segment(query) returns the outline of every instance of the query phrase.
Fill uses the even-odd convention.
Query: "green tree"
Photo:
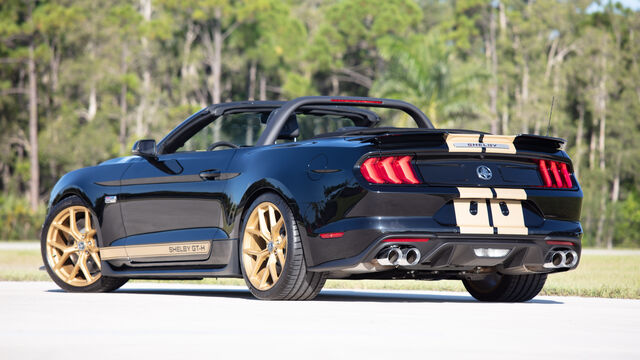
[[[446,43],[445,38],[436,32],[426,35],[415,35],[405,39],[388,38],[380,46],[381,55],[387,62],[387,71],[373,84],[372,93],[378,96],[403,99],[420,107],[438,127],[471,126],[470,120],[479,118],[477,109],[482,107],[480,100],[481,88],[487,75],[476,64],[465,64],[456,59],[454,49]]]

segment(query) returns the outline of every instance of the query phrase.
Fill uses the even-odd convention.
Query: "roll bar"
[[[307,96],[294,99],[285,103],[279,108],[272,112],[267,122],[267,127],[254,146],[260,146],[272,144],[276,141],[278,135],[291,114],[295,113],[298,108],[308,105],[338,105],[388,108],[401,110],[411,116],[420,128],[434,129],[435,128],[427,116],[419,109],[415,106],[406,102],[398,100],[377,98],[361,97],[343,97],[321,96]]]

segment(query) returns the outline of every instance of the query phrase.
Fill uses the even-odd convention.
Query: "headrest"
[[[286,122],[281,129],[277,139],[282,140],[293,140],[299,136],[299,129],[297,119],[295,113],[289,116]]]

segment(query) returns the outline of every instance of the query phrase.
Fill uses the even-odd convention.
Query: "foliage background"
[[[583,222],[586,245],[640,247],[640,191],[637,186],[640,157],[636,139],[640,131],[640,12],[617,4],[587,0],[456,0],[312,0],[304,1],[164,0],[112,1],[74,0],[2,0],[0,4],[0,239],[37,238],[45,210],[44,203],[57,179],[65,172],[127,153],[134,140],[147,137],[158,138],[190,114],[211,103],[251,99],[288,99],[307,94],[398,97],[418,105],[440,127],[466,127],[500,134],[523,133],[545,134],[551,99],[556,98],[549,135],[568,138],[567,147],[584,190]]]

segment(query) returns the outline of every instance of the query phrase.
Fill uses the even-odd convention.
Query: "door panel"
[[[177,196],[170,198],[147,198],[128,201],[124,208],[123,214],[125,218],[126,231],[128,236],[156,232],[184,229],[218,227],[221,221],[222,209],[222,202],[216,199],[209,198],[185,197]]]
[[[226,197],[224,190],[226,181],[214,176],[203,177],[199,174],[204,171],[210,172],[217,171],[224,172],[235,152],[235,149],[214,151],[178,153],[159,156],[158,161],[148,161],[144,159],[132,164],[123,176],[120,199],[125,229],[127,237],[143,234],[154,233],[184,229],[203,228],[220,228],[225,211],[224,205]],[[196,240],[186,238],[179,241],[187,241]]]

